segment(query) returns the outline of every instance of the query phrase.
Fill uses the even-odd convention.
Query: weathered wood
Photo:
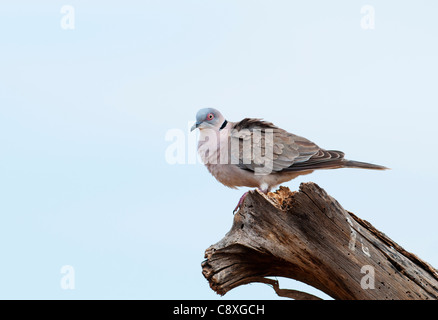
[[[290,192],[288,188],[281,187],[276,193],[271,193],[267,196],[257,190],[250,191],[242,207],[235,215],[232,227],[222,240],[208,248],[205,253],[206,260],[202,263],[203,274],[209,282],[212,289],[221,295],[238,286],[254,282],[261,282],[271,284],[278,294],[298,299],[312,299],[317,297],[293,290],[279,289],[277,281],[265,277],[278,276],[294,279],[308,284],[326,293],[335,299],[438,299],[438,272],[432,266],[405,250],[366,221],[343,209],[341,205],[315,183],[302,183],[299,192]]]

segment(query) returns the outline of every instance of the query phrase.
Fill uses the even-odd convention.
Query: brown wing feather
[[[230,140],[237,141],[239,148],[238,159],[233,159],[238,167],[245,170],[253,171],[264,166],[262,157],[269,157],[266,153],[266,134],[267,130],[272,131],[273,135],[271,160],[273,164],[273,172],[293,172],[306,171],[318,169],[331,169],[345,167],[360,168],[382,170],[387,169],[386,167],[357,161],[351,161],[344,159],[344,153],[336,150],[328,150],[322,149],[314,143],[305,138],[295,135],[277,127],[274,124],[257,119],[245,118],[244,120],[232,124],[233,131],[231,133]],[[252,149],[244,158],[243,146],[250,141]],[[251,151],[255,148],[259,148],[262,154],[258,157]],[[255,134],[256,130],[262,134]]]
[[[317,154],[311,157],[307,161],[296,163],[289,167],[284,169],[283,171],[298,171],[307,170],[324,169],[339,168],[344,167],[345,163],[344,157],[344,153],[340,151],[332,150],[328,150],[320,149]]]
[[[266,153],[267,147],[272,147],[273,172],[310,170],[316,168],[329,167],[328,163],[331,162],[332,166],[341,161],[344,153],[332,151],[326,151],[320,148],[314,143],[305,138],[290,133],[277,127],[271,123],[256,119],[247,118],[235,124],[231,127],[235,130],[231,131],[230,139],[238,139],[239,147],[238,163],[236,165],[243,169],[253,171],[264,166],[263,159],[256,156],[251,152],[245,156],[243,149],[245,142],[251,141],[251,146],[255,151],[255,148],[259,148],[262,157],[270,157]],[[268,146],[266,139],[268,130],[273,133],[272,146]]]

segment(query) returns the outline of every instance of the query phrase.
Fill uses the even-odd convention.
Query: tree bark
[[[366,221],[343,209],[341,205],[315,183],[302,183],[298,192],[290,192],[288,188],[282,187],[276,192],[267,196],[257,190],[250,191],[241,208],[235,215],[232,227],[222,240],[208,248],[205,253],[206,260],[202,263],[202,272],[215,292],[221,295],[236,287],[253,282],[260,282],[272,285],[278,295],[299,299],[319,299],[312,295],[294,290],[280,289],[277,281],[267,278],[271,276],[279,276],[294,279],[308,284],[324,292],[335,299],[438,299],[438,272],[430,265],[404,249]]]

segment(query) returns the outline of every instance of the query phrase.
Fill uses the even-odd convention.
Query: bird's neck
[[[225,119],[223,123],[219,129],[220,130],[224,129],[227,125],[228,121]]]

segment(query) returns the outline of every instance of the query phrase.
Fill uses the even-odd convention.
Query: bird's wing
[[[273,125],[272,123],[263,121],[259,119],[251,119],[247,118],[239,122],[234,123],[230,134],[231,154],[231,163],[233,163],[242,169],[254,171],[263,169],[267,163],[271,164],[267,169],[274,172],[291,171],[301,171],[325,168],[330,168],[342,166],[341,164],[344,154],[339,151],[326,150],[322,149],[312,142],[305,138],[290,133]]]

